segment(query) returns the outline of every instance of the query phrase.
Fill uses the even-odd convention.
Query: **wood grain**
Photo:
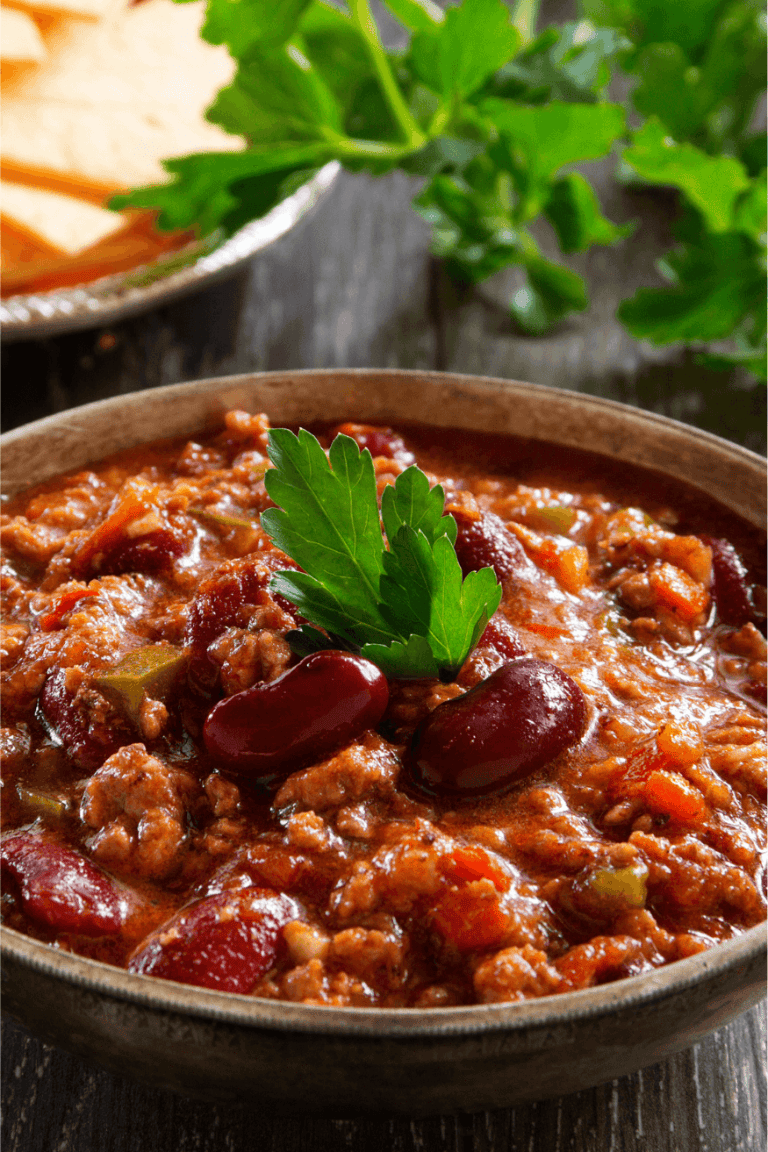
[[[242,1105],[217,1105],[189,1100],[129,1083],[37,1042],[16,1024],[4,1024],[4,1152],[188,1152],[237,1152],[241,1149],[302,1152],[336,1149],[352,1152],[496,1152],[507,1149],[536,1152],[762,1152],[766,1139],[765,1097],[761,1089],[766,1029],[763,1010],[757,1007],[694,1048],[631,1076],[582,1093],[501,1111],[409,1121],[400,1119],[331,1120],[309,1116],[271,1117]],[[307,1097],[311,1099],[311,1082],[308,1078]]]

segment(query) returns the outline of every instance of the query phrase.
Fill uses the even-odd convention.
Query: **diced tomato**
[[[585,586],[589,572],[589,557],[587,551],[583,546],[574,544],[570,547],[561,551],[558,556],[557,562],[553,564],[552,571],[561,586],[571,593],[577,593]]]
[[[83,585],[67,588],[60,596],[50,612],[40,617],[40,626],[43,631],[52,631],[60,626],[68,612],[83,598],[98,596],[98,589],[92,589]]]
[[[562,537],[543,536],[524,525],[512,521],[509,527],[522,542],[529,554],[539,565],[552,574],[561,586],[571,593],[578,593],[585,585],[589,570],[589,559],[587,551],[583,546],[570,542]]]
[[[139,520],[151,512],[157,488],[137,478],[126,484],[107,516],[97,528],[83,541],[74,558],[75,563],[79,571],[86,571],[93,567],[98,569],[99,557],[108,554],[118,545],[125,535],[126,528],[132,523]]]
[[[475,880],[459,888],[451,888],[441,896],[433,914],[433,926],[447,942],[462,952],[483,951],[500,947],[504,942],[509,930],[508,919],[500,903],[495,887],[487,880]]]
[[[635,749],[631,752],[622,768],[618,769],[609,782],[609,790],[614,798],[632,798],[641,794],[645,781],[653,771],[668,767],[670,762],[668,756],[662,752],[655,741]]]
[[[690,622],[708,606],[709,595],[706,589],[681,569],[666,562],[650,567],[648,575],[650,585],[658,601],[674,612],[686,622]]]
[[[496,863],[479,847],[464,845],[443,857],[441,861],[441,868],[444,874],[455,883],[457,881],[472,881],[480,879],[490,879],[499,893],[505,891],[509,885],[508,877],[502,868]]]
[[[564,635],[564,629],[556,626],[548,625],[529,620],[524,622],[523,626],[530,631],[549,639],[558,639]]]
[[[644,798],[650,810],[656,813],[668,815],[674,821],[681,824],[699,823],[707,814],[707,806],[701,793],[679,775],[663,771],[654,771],[649,775],[644,788]]]
[[[699,760],[703,754],[703,744],[699,730],[691,723],[686,724],[678,721],[671,720],[664,725],[657,736],[657,744],[660,750],[668,759],[671,764],[678,765],[690,765]]]
[[[581,989],[640,973],[650,965],[643,955],[641,942],[632,937],[620,936],[595,936],[588,942],[574,946],[553,964],[563,977],[568,988]]]

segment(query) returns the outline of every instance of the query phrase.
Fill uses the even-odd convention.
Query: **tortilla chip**
[[[230,80],[235,66],[225,49],[209,46],[198,35],[204,12],[202,3],[175,4],[172,0],[146,0],[137,6],[110,11],[98,24],[64,22],[48,31],[49,63],[3,89],[2,159],[17,175],[41,171],[114,190],[168,179],[159,162],[163,158],[197,151],[238,149],[243,142],[206,122],[202,115],[218,90]]]
[[[4,220],[0,229],[0,262],[4,271],[10,268],[16,269],[51,258],[51,253],[28,235],[15,229],[12,224]]]
[[[31,16],[54,17],[72,17],[93,20],[98,20],[108,13],[115,5],[115,0],[3,0],[3,6],[28,12]]]
[[[74,255],[104,240],[124,228],[126,223],[124,217],[70,196],[17,184],[5,182],[0,193],[0,212],[5,223],[9,223],[17,232],[24,232],[37,243],[58,254]]]
[[[154,214],[150,212],[126,213],[126,228],[74,257],[64,257],[42,251],[7,226],[2,228],[2,293],[6,296],[22,292],[35,292],[88,283],[110,274],[130,272],[153,261],[159,256],[184,247],[193,239],[190,232],[158,233],[154,227]]]
[[[30,63],[39,63],[46,58],[46,48],[37,25],[26,13],[2,6],[0,10],[0,58],[3,62]]]

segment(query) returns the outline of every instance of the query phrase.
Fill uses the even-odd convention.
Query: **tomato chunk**
[[[302,911],[298,903],[286,895],[260,888],[246,888],[210,896],[182,910],[141,944],[128,963],[129,971],[157,976],[178,982],[227,992],[248,993],[273,964],[277,956],[283,926],[302,917]]]
[[[490,879],[497,891],[506,891],[509,884],[509,879],[501,866],[493,861],[483,849],[472,845],[462,845],[441,860],[441,869],[447,877],[455,881],[471,881],[479,879]]]
[[[706,609],[709,602],[709,595],[706,589],[681,569],[671,564],[665,562],[650,568],[649,573],[649,582],[658,600],[665,606],[673,611],[685,621],[690,622]]]
[[[681,824],[699,823],[707,814],[707,807],[704,799],[700,792],[686,781],[682,776],[664,771],[654,771],[649,776],[645,785],[644,794],[647,805],[652,811],[669,816],[674,821]]]
[[[486,880],[475,880],[459,888],[451,888],[440,898],[433,915],[433,926],[448,942],[461,952],[480,951],[501,947],[508,935],[508,919],[500,903],[498,894],[493,883]]]
[[[98,596],[98,589],[89,588],[79,583],[72,583],[58,598],[50,612],[40,617],[40,626],[43,631],[52,631],[62,626],[66,616],[77,603],[84,598],[88,598]]]

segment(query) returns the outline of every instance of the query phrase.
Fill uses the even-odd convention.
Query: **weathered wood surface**
[[[418,1120],[394,1119],[332,1120],[312,1117],[276,1118],[243,1104],[222,1106],[188,1100],[132,1084],[41,1044],[17,1026],[5,1025],[3,1072],[4,1152],[246,1152],[493,1152],[763,1152],[767,1140],[761,1057],[765,1036],[764,1013],[757,1007],[694,1048],[643,1071],[592,1090],[508,1110]]]
[[[549,337],[533,340],[513,336],[501,302],[508,283],[493,283],[478,293],[462,295],[446,279],[428,255],[428,229],[408,208],[413,184],[396,176],[375,182],[343,176],[317,213],[233,280],[151,314],[107,329],[3,347],[3,423],[7,427],[107,395],[221,373],[316,366],[395,366],[473,372],[577,388],[629,402],[694,423],[761,451],[764,445],[765,393],[736,378],[705,372],[677,352],[641,348],[628,339],[612,317],[616,302],[652,273],[653,263],[667,242],[666,215],[649,196],[613,193],[605,208],[618,220],[641,216],[643,224],[622,249],[599,250],[579,259],[592,284],[593,309]],[[6,1024],[3,1067],[4,1152],[238,1152],[249,1148],[282,1152],[326,1150],[423,1152],[763,1152],[766,1138],[763,1012],[757,1008],[697,1047],[639,1074],[573,1096],[501,1112],[420,1121],[280,1119],[251,1111],[247,1105],[220,1107],[180,1099],[131,1084],[40,1044],[15,1025]]]
[[[571,261],[590,281],[592,308],[542,339],[513,335],[504,303],[515,276],[503,274],[469,295],[456,290],[428,254],[429,229],[408,206],[417,183],[397,174],[380,180],[343,175],[316,213],[230,281],[149,314],[105,329],[3,347],[3,426],[7,428],[68,407],[123,392],[216,374],[302,367],[393,366],[479,373],[583,390],[631,403],[695,424],[760,450],[765,442],[765,391],[738,377],[696,367],[692,355],[633,342],[613,317],[617,302],[656,277],[654,262],[669,245],[669,207],[656,194],[621,191],[611,181],[610,161],[601,169],[604,208],[615,221],[640,220],[636,233],[619,248],[596,249]]]

